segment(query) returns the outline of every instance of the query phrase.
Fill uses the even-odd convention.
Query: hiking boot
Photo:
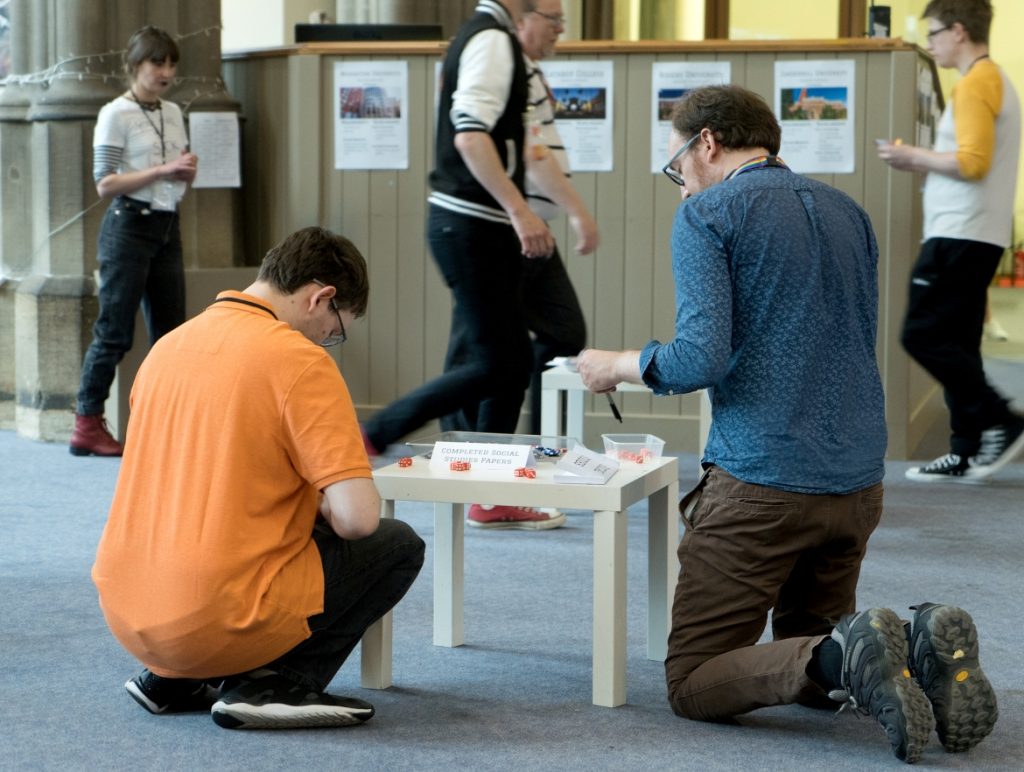
[[[71,454],[78,456],[94,455],[99,456],[123,456],[123,445],[113,437],[102,414],[86,416],[76,414],[74,427],[70,442],[69,450]]]
[[[265,670],[259,675],[223,692],[211,709],[213,721],[225,729],[289,729],[313,727],[342,727],[363,723],[374,715],[374,707],[368,703],[354,698],[336,697],[296,683],[274,672]]]
[[[556,509],[543,510],[529,507],[518,507],[499,505],[486,505],[472,504],[467,515],[467,524],[473,527],[485,529],[530,530],[544,530],[562,527],[566,521],[566,515]]]
[[[157,676],[147,669],[143,669],[140,674],[125,683],[125,688],[131,697],[149,712],[156,714],[209,711],[217,697],[217,691],[204,681],[191,679],[174,679]]]
[[[845,702],[854,709],[866,715],[872,715],[885,729],[896,757],[908,763],[914,763],[919,759],[931,733],[933,721],[927,698],[919,685],[915,682],[907,665],[908,645],[903,623],[893,610],[876,608],[844,616],[830,635],[842,647],[843,659],[841,678],[842,688],[828,692],[833,700]]]
[[[966,475],[970,478],[983,479],[989,477],[1017,457],[1024,448],[1024,417],[1014,416],[1009,423],[997,425],[983,431],[979,451],[969,459],[970,468]]]
[[[980,477],[970,474],[971,466],[967,459],[955,453],[949,453],[923,466],[910,468],[905,472],[906,479],[922,482],[944,482],[977,483],[981,482]]]
[[[909,637],[910,654],[909,661],[912,672],[932,705],[939,738],[947,752],[960,752],[969,750],[990,734],[998,718],[998,710],[996,696],[979,663],[979,647],[976,628],[970,615],[962,609],[946,605],[925,603],[911,607],[915,612],[910,624]]]

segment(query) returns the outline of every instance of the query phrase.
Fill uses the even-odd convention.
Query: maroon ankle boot
[[[74,428],[70,441],[70,453],[77,456],[95,455],[100,456],[123,456],[123,445],[112,436],[102,414],[86,416],[76,414]]]

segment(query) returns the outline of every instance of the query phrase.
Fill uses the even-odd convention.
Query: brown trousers
[[[713,465],[680,504],[686,531],[678,550],[681,567],[674,599],[672,623],[665,666],[670,705],[679,716],[714,722],[762,707],[824,698],[824,692],[805,674],[814,647],[828,635],[841,616],[855,610],[856,586],[868,539],[882,515],[883,484],[842,496],[800,494],[742,482]],[[773,642],[756,645],[772,609]]]

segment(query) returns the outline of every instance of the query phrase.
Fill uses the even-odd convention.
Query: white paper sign
[[[435,442],[430,459],[430,471],[450,471],[451,462],[462,461],[471,463],[468,471],[481,470],[492,471],[497,470],[511,472],[518,468],[533,466],[534,462],[531,445],[455,442]]]
[[[578,444],[555,464],[556,470],[553,476],[554,482],[574,484],[604,484],[619,470],[619,463],[602,454],[597,453]]]
[[[409,169],[408,132],[408,65],[407,61],[374,60],[336,62],[334,66],[335,169]]]
[[[192,184],[192,188],[237,188],[241,186],[240,171],[240,144],[238,120],[236,112],[191,112],[189,118],[190,150],[198,157],[197,174]]]
[[[699,86],[729,84],[731,77],[731,63],[727,61],[722,62],[710,61],[706,62],[657,62],[652,65],[651,171],[658,174],[668,161],[668,144],[671,127],[670,117],[673,106],[689,91]]]
[[[613,167],[613,62],[569,60],[544,63],[543,70],[552,92],[557,129],[566,147],[571,172],[595,171],[611,171]]]
[[[854,152],[855,64],[854,60],[795,60],[775,62],[775,112],[782,129],[782,142],[780,157],[797,173],[853,173],[855,163]]]

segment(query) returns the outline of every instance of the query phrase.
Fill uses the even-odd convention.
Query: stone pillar
[[[182,55],[178,85],[167,98],[205,110],[238,110],[220,79],[220,3],[197,0],[11,0],[12,74],[0,95],[0,428],[15,428],[21,435],[64,442],[70,433],[81,364],[97,311],[95,280],[97,232],[107,204],[98,200],[92,175],[92,136],[98,109],[125,89],[121,53],[131,33],[146,23],[156,24],[178,37]],[[238,254],[237,190],[190,191],[181,214],[187,267],[231,265]],[[134,371],[120,374],[111,400],[123,405]]]

